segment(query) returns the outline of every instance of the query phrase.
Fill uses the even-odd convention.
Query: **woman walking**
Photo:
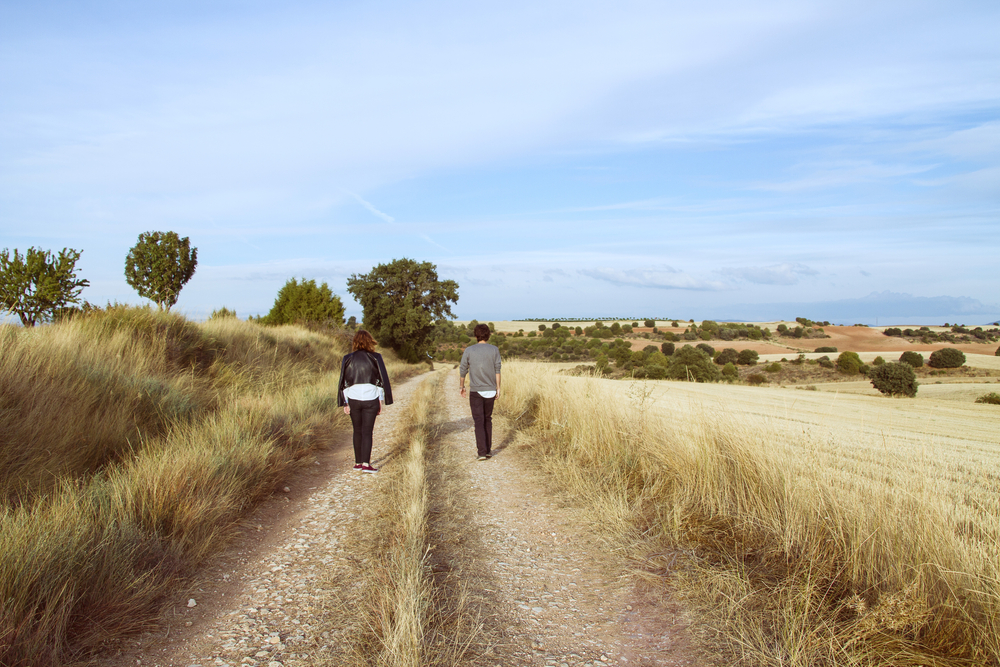
[[[338,406],[344,407],[344,412],[351,417],[353,428],[353,442],[355,457],[354,471],[370,473],[378,472],[371,464],[372,439],[374,423],[384,406],[393,403],[388,374],[381,355],[375,352],[376,342],[368,331],[359,329],[352,341],[352,352],[343,357],[338,389]]]

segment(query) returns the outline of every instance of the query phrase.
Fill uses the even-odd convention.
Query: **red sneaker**
[[[360,470],[365,473],[375,473],[379,470],[368,464],[362,464]]]
[[[363,467],[363,465],[359,463],[357,463],[353,466],[353,470],[356,471],[361,471]]]

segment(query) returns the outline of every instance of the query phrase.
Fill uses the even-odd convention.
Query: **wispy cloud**
[[[769,285],[795,285],[805,276],[816,276],[819,272],[805,265],[797,263],[782,263],[768,266],[728,268],[722,269],[718,272],[728,277],[756,284]]]
[[[761,181],[749,183],[747,187],[751,189],[783,193],[815,189],[842,187],[856,184],[892,180],[923,173],[934,169],[936,165],[878,164],[865,161],[822,164],[809,164],[796,166],[795,171],[806,172],[806,175],[783,181]]]
[[[394,223],[396,222],[394,217],[387,214],[377,208],[370,202],[366,200],[354,192],[348,190],[344,190],[347,194],[351,195],[354,199],[373,214],[389,223]]]
[[[684,272],[668,267],[663,267],[656,269],[620,269],[608,268],[582,269],[578,272],[591,278],[624,286],[682,290],[713,291],[729,289],[727,285],[720,281],[711,281],[698,278]]]

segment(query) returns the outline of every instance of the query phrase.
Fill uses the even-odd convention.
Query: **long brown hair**
[[[376,342],[372,336],[367,330],[361,329],[354,335],[352,342],[352,352],[362,349],[368,352],[375,353]]]

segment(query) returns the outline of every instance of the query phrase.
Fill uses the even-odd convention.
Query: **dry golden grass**
[[[814,393],[784,390],[785,405],[771,403],[771,414],[783,410],[785,419],[752,418],[738,407],[744,398],[763,389],[717,386],[716,401],[682,400],[677,389],[692,385],[673,383],[626,384],[553,376],[538,366],[512,363],[505,366],[503,414],[530,423],[523,442],[553,464],[550,468],[569,490],[587,500],[610,534],[629,547],[642,572],[663,574],[712,624],[723,629],[720,641],[729,663],[761,665],[1000,665],[1000,510],[996,447],[957,449],[926,439],[922,458],[905,439],[899,446],[889,434],[872,442],[871,432],[862,428],[856,441],[839,439],[836,427],[817,433],[795,399],[816,398]],[[858,423],[855,403],[826,406],[832,419],[846,425]],[[852,398],[883,407],[904,402],[858,396]],[[672,559],[684,553],[680,567]]]
[[[56,665],[84,657],[110,636],[139,628],[155,619],[160,601],[224,544],[239,518],[276,487],[306,453],[329,442],[332,428],[347,421],[336,407],[336,385],[343,346],[337,339],[296,327],[268,328],[231,318],[198,325],[172,314],[143,309],[119,307],[33,330],[0,326],[0,540],[0,665]],[[403,370],[398,363],[390,363],[390,372]]]

